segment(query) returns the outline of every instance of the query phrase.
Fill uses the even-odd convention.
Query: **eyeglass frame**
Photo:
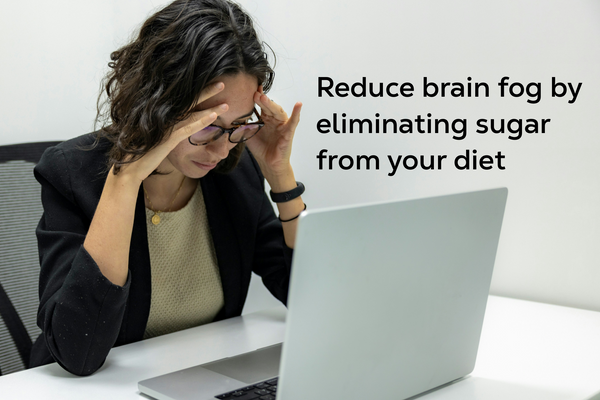
[[[191,145],[196,146],[204,146],[216,141],[225,134],[228,134],[228,142],[237,144],[245,142],[255,136],[265,124],[261,119],[259,114],[255,106],[253,109],[254,114],[258,117],[258,121],[244,124],[231,128],[227,129],[216,125],[207,125],[220,129],[220,133],[213,136],[208,142],[204,143],[194,143],[190,140],[192,135],[188,136],[188,141]],[[258,127],[257,131],[250,137],[237,142],[232,141],[231,138],[232,133],[241,128],[248,125],[257,125]]]

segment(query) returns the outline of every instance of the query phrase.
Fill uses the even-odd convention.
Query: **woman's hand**
[[[130,164],[126,164],[121,168],[121,172],[125,175],[132,176],[136,184],[140,184],[145,179],[156,169],[169,154],[181,141],[186,140],[193,134],[203,129],[215,121],[218,116],[228,110],[228,105],[223,103],[211,108],[200,111],[194,112],[186,119],[176,124],[173,128],[171,133],[167,136],[163,142],[151,150],[138,160]],[[215,95],[224,89],[224,84],[221,82],[217,82],[205,88],[200,95],[197,103],[200,103]]]
[[[265,124],[256,136],[249,140],[246,144],[257,160],[265,177],[270,183],[276,177],[284,174],[288,174],[291,170],[290,161],[293,137],[300,118],[301,103],[296,103],[289,118],[287,114],[282,107],[271,100],[264,94],[261,85],[254,96],[254,102],[261,107],[261,118]]]
[[[263,92],[260,86],[254,97],[255,103],[261,107],[261,118],[265,124],[258,134],[246,142],[246,144],[258,162],[262,172],[273,192],[278,193],[286,192],[296,187],[296,183],[290,161],[293,137],[300,118],[301,102],[295,104],[292,113],[289,118],[281,106],[270,100]],[[288,221],[282,224],[285,241],[288,247],[294,248],[297,225],[297,217],[304,209],[304,204],[301,196],[290,201],[277,204],[281,220]]]

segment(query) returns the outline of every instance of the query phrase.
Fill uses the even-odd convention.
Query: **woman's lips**
[[[192,161],[197,167],[204,170],[209,171],[213,169],[217,166],[217,163],[201,163],[194,161]]]

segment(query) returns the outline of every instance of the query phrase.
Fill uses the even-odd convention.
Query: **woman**
[[[34,173],[41,184],[44,213],[37,230],[41,264],[38,324],[44,331],[33,346],[31,367],[55,361],[76,375],[89,375],[101,367],[111,347],[241,314],[252,270],[260,275],[268,289],[282,302],[286,301],[297,217],[305,207],[300,196],[304,187],[296,182],[290,163],[291,144],[302,104],[296,103],[290,117],[266,96],[274,75],[248,15],[229,0],[178,0],[149,18],[142,27],[138,38],[111,55],[110,71],[105,84],[107,112],[111,123],[96,133],[73,139],[46,151]],[[264,177],[268,182],[280,213],[277,218],[264,192]],[[255,105],[261,109],[259,121]]]

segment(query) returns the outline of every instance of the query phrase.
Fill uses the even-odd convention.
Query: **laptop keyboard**
[[[227,400],[275,400],[278,377],[249,386],[245,387],[226,393],[215,396],[216,399]]]

